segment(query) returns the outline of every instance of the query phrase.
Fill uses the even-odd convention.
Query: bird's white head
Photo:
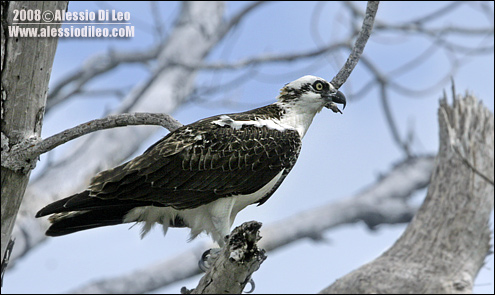
[[[314,76],[307,75],[285,85],[280,91],[277,104],[284,110],[284,114],[280,119],[280,123],[285,126],[289,126],[293,129],[297,130],[302,138],[310,126],[315,115],[322,110],[323,107],[327,107],[333,111],[343,113],[337,108],[337,103],[345,105],[346,101],[345,97],[342,92],[338,91],[333,85],[322,78]]]
[[[279,102],[289,107],[295,107],[315,113],[319,112],[324,106],[336,112],[341,112],[338,108],[336,104],[343,104],[345,109],[346,101],[344,94],[336,89],[333,85],[322,78],[310,75],[306,75],[285,85],[280,91],[278,98],[277,96]]]

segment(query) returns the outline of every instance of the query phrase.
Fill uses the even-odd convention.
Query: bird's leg
[[[228,242],[229,236],[229,228],[224,226],[224,228],[223,232],[227,234],[221,234],[219,235],[224,237],[222,241],[222,239],[216,240],[219,246],[219,248],[213,248],[206,251],[202,254],[201,258],[198,262],[198,265],[200,269],[204,272],[205,272],[211,267],[211,263],[216,260],[220,253],[222,249],[226,244]]]

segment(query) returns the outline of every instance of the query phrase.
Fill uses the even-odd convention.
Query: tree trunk
[[[1,109],[2,114],[1,127],[2,152],[6,152],[18,145],[38,140],[40,136],[45,103],[48,90],[48,85],[57,44],[58,37],[44,38],[35,38],[9,37],[9,28],[13,28],[20,19],[14,22],[14,10],[45,11],[66,10],[68,1],[15,1],[1,3],[2,14],[1,27],[2,32],[1,55],[2,88]],[[1,167],[1,246],[2,260],[11,235],[15,220],[28,182],[31,169],[35,166],[35,163],[25,163],[26,166],[15,171]],[[41,21],[32,21],[36,24],[24,25],[18,25],[22,28],[47,28]],[[59,24],[51,24],[50,28],[59,28]]]
[[[138,128],[115,128],[94,133],[72,144],[72,149],[62,156],[71,160],[49,168],[37,179],[30,182],[25,194],[25,200],[21,206],[13,233],[17,237],[15,250],[12,255],[12,261],[47,238],[44,234],[49,225],[47,218],[34,219],[35,213],[47,204],[85,189],[90,178],[98,172],[112,167],[122,162],[136,151],[147,138],[160,129],[156,126]],[[184,102],[194,89],[198,68],[191,69],[186,67],[170,65],[172,61],[176,63],[193,64],[201,63],[211,50],[216,46],[223,36],[224,5],[220,2],[201,2],[182,2],[181,11],[158,57],[156,71],[149,80],[138,84],[127,96],[120,108],[112,113],[152,112],[171,113]]]
[[[488,226],[490,214],[494,205],[494,116],[470,94],[459,100],[454,99],[453,107],[448,106],[445,99],[441,100],[439,109],[440,145],[435,168],[426,199],[416,215],[403,234],[391,248],[378,258],[345,276],[320,292],[323,293],[471,293],[474,280],[490,250],[490,230]]]

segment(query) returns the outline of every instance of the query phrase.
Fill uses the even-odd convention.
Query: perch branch
[[[39,141],[34,140],[18,144],[8,151],[2,151],[2,166],[17,171],[30,171],[22,168],[27,164],[35,166],[36,160],[40,155],[49,151],[69,141],[96,131],[118,127],[133,125],[157,125],[162,126],[172,131],[183,125],[170,116],[165,114],[143,113],[134,113],[132,114],[125,114],[113,115],[100,119],[93,120],[79,125],[54,135],[46,139]]]

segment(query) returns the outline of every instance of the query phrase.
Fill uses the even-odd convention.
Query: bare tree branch
[[[387,86],[385,81],[380,81],[380,99],[383,111],[392,135],[392,137],[397,145],[398,145],[405,154],[406,157],[411,157],[411,152],[408,143],[402,140],[399,133],[397,126],[393,117],[393,113],[389,105],[389,99],[387,93]]]
[[[10,27],[16,22],[15,13],[21,10],[40,11],[46,10],[55,11],[64,11],[67,6],[67,1],[41,1],[35,2],[13,1],[1,3],[1,58],[0,62],[2,79],[1,84],[1,127],[2,155],[3,160],[3,152],[11,149],[19,143],[33,141],[40,137],[48,87],[49,79],[57,46],[58,37],[48,38],[22,38],[10,37],[8,33]],[[1,262],[4,257],[24,195],[29,178],[30,168],[25,171],[18,171],[4,167],[2,162],[1,173]],[[31,24],[37,30],[46,29],[46,21]],[[54,24],[53,28],[57,31],[61,24]]]
[[[494,187],[462,162],[452,147],[453,137],[472,160],[478,170],[493,179],[494,165],[494,118],[492,113],[477,101],[473,96],[468,95],[460,100],[455,99],[452,107],[448,105],[445,98],[440,103],[439,115],[440,135],[440,147],[427,197],[415,217],[406,230],[393,246],[378,258],[343,277],[320,293],[342,293],[346,294],[363,293],[472,293],[473,283],[486,257],[490,252],[490,239],[491,231],[488,226],[490,215],[494,205]]]
[[[379,1],[368,1],[365,17],[363,21],[362,27],[360,31],[355,44],[350,55],[345,64],[341,69],[337,75],[332,79],[331,83],[335,88],[339,89],[343,85],[350,75],[354,68],[357,64],[364,50],[364,48],[371,34],[372,29],[374,21],[378,7]]]
[[[61,197],[70,195],[84,188],[88,180],[97,172],[120,163],[134,152],[141,145],[142,141],[154,133],[158,128],[114,128],[102,133],[92,133],[89,140],[82,139],[75,143],[75,150],[80,146],[84,146],[77,155],[73,155],[66,165],[52,167],[36,180],[31,182],[26,190],[25,199],[21,206],[14,230],[17,234],[16,245],[10,263],[46,238],[43,234],[49,223],[43,219],[33,220],[34,213],[41,207]],[[217,37],[223,18],[223,4],[219,2],[183,2],[178,19],[158,57],[159,67],[169,61],[169,56],[173,56],[178,60],[197,62],[196,60],[204,59],[208,52],[220,41]],[[152,112],[171,113],[193,91],[197,72],[180,67],[167,67],[156,73],[157,77],[152,79],[152,83],[142,83],[136,86],[127,97],[121,106],[114,114],[126,110],[130,112]],[[191,30],[190,26],[206,28],[204,30]],[[75,181],[65,181],[68,174]],[[142,93],[136,101],[134,93]],[[125,144],[115,144],[115,142],[125,142]],[[58,185],[49,185],[55,181]],[[197,45],[191,47],[193,43]]]
[[[46,111],[49,112],[53,107],[75,95],[83,93],[87,90],[83,89],[89,82],[103,74],[108,72],[123,64],[136,63],[140,63],[144,64],[157,59],[160,52],[165,45],[163,40],[164,34],[159,21],[155,21],[155,30],[160,37],[160,42],[149,49],[126,52],[122,52],[114,50],[109,50],[108,52],[97,54],[91,57],[86,61],[84,66],[76,70],[51,87],[47,100]],[[262,4],[267,2],[263,1],[258,1],[248,5],[235,15],[218,30],[218,38],[220,39],[234,27],[241,22],[243,18]],[[156,14],[155,4],[151,3],[152,11],[152,16],[155,20],[159,18]],[[171,64],[162,64],[161,71],[167,66],[171,66]],[[200,66],[195,69],[201,69]]]
[[[493,176],[489,177],[478,169],[475,164],[468,160],[469,155],[466,155],[467,151],[462,144],[462,138],[457,134],[455,126],[451,126],[449,123],[449,120],[447,112],[445,108],[440,108],[439,112],[447,124],[446,127],[447,134],[451,147],[461,160],[466,165],[475,173],[483,179],[493,186],[494,184]],[[452,78],[452,96],[456,102],[457,97],[454,80]],[[444,91],[444,101],[448,97]]]
[[[382,224],[391,224],[409,222],[417,208],[408,204],[407,200],[416,192],[427,186],[434,166],[434,158],[430,155],[415,158],[411,158],[395,165],[391,170],[370,186],[362,189],[360,193],[323,206],[305,211],[272,224],[264,226],[261,230],[261,239],[257,246],[269,252],[305,238],[309,238],[316,241],[321,241],[325,232],[341,225],[364,221],[371,230]],[[202,252],[212,247],[213,243],[204,243],[190,249],[169,260],[154,264],[121,276],[88,283],[87,285],[69,291],[69,293],[97,293],[128,294],[149,292],[200,273],[197,263]]]
[[[262,232],[263,239],[259,243],[260,247],[269,251],[302,238],[311,238],[317,240],[321,237],[325,231],[343,224],[349,224],[362,221],[372,230],[380,224],[391,224],[409,222],[418,209],[406,203],[413,193],[428,186],[434,163],[433,156],[424,156],[405,160],[395,165],[391,171],[382,177],[375,183],[362,189],[356,195],[303,212],[266,227]]]
[[[452,11],[458,7],[460,5],[464,5],[463,1],[454,1],[451,3],[449,3],[442,7],[425,15],[412,20],[406,21],[409,23],[424,24],[424,23],[437,20],[440,17]]]
[[[374,29],[375,41],[377,40],[381,32],[394,32],[397,34],[392,37],[393,41],[402,38],[405,36],[425,36],[431,40],[431,45],[415,58],[406,57],[406,62],[391,71],[384,71],[373,65],[374,71],[371,72],[374,76],[377,72],[381,72],[381,76],[371,78],[369,82],[364,84],[353,96],[361,96],[373,89],[376,82],[386,80],[386,87],[413,98],[422,97],[426,94],[437,91],[448,82],[453,73],[462,65],[462,60],[457,56],[463,54],[469,57],[475,54],[479,55],[482,54],[493,53],[493,14],[488,19],[491,25],[479,28],[473,28],[449,25],[436,28],[430,28],[425,26],[435,17],[441,17],[470,2],[454,2],[443,7],[425,16],[398,24],[387,23],[380,20],[375,21]],[[428,57],[433,55],[433,50],[443,49],[451,62],[451,67],[446,72],[444,76],[430,86],[422,88],[414,87],[397,82],[397,78],[402,75],[410,72],[419,65],[424,63]],[[473,36],[486,37],[487,42],[491,45],[481,46],[479,42],[468,42],[474,46],[469,48],[455,44],[446,38],[453,33],[461,34],[466,37],[475,37]],[[344,2],[345,7],[349,9],[354,16],[363,18],[364,14],[353,2]],[[466,62],[470,58],[465,58]]]
[[[262,56],[249,58],[232,63],[214,63],[192,64],[179,63],[172,60],[170,62],[171,65],[176,65],[185,67],[190,69],[213,70],[234,70],[256,65],[280,62],[289,62],[297,60],[315,57],[322,55],[341,48],[349,48],[348,43],[334,43],[323,47],[298,53],[276,54],[266,54]]]
[[[159,13],[159,3],[155,1],[151,1],[149,2],[150,8],[150,13],[153,19],[153,27],[158,40],[159,40],[159,44],[163,42],[165,38],[165,25],[163,24],[162,17]]]
[[[263,4],[268,3],[268,1],[252,1],[242,9],[233,16],[231,17],[229,21],[224,24],[223,29],[222,36],[226,34],[231,31],[232,28],[236,26],[250,13]]]
[[[150,76],[133,89],[122,106],[115,112],[156,111],[170,113],[174,108],[187,100],[207,100],[204,95],[220,90],[225,92],[224,83],[217,83],[220,86],[205,90],[188,84],[171,92],[160,92],[155,90],[153,85],[160,84],[160,76],[168,75],[164,81],[173,81],[162,85],[166,89],[182,80],[175,78],[173,73],[178,73],[180,69],[194,73],[198,70],[215,71],[230,70],[234,71],[252,66],[251,72],[258,70],[264,65],[289,61],[301,60],[305,58],[314,63],[314,57],[320,57],[318,64],[322,66],[327,64],[320,61],[328,57],[327,54],[336,52],[340,49],[351,49],[351,42],[359,31],[361,21],[365,14],[353,2],[345,6],[351,13],[348,37],[338,42],[307,49],[303,52],[288,53],[280,55],[259,55],[231,62],[222,61],[212,62],[201,60],[181,59],[186,52],[179,50],[175,51],[169,50],[170,55],[163,54],[164,48],[157,49],[162,53],[163,60],[157,61],[159,54],[146,60],[136,61],[146,67],[152,62],[158,64],[150,70]],[[449,73],[434,85],[435,89],[447,81],[452,72],[462,65],[462,60],[456,56],[460,53],[467,55],[464,62],[472,58],[472,54],[493,53],[493,46],[485,42],[483,46],[478,48],[479,43],[469,43],[479,50],[472,51],[466,46],[457,47],[448,37],[453,35],[487,37],[493,36],[493,26],[485,28],[471,28],[460,25],[449,25],[432,28],[427,27],[436,17],[445,16],[462,6],[454,2],[430,13],[425,17],[397,24],[389,24],[376,20],[373,30],[375,35],[379,31],[395,34],[392,38],[399,41],[410,37],[424,36],[434,44],[416,57],[403,57],[405,63],[390,71],[386,70],[380,63],[374,64],[376,71],[370,70],[370,79],[356,95],[360,95],[378,88],[383,87],[390,98],[395,98],[394,92],[415,97],[424,95],[425,91],[431,92],[434,87],[424,90],[421,84],[414,88],[408,88],[407,84],[403,86],[397,77],[402,74],[407,74],[409,70],[417,68],[418,64],[426,62],[426,58],[430,52],[434,52],[439,49],[446,54],[454,57],[451,67],[445,67]],[[65,165],[58,165],[57,169],[47,169],[39,179],[31,182],[32,189],[28,189],[29,205],[32,209],[23,210],[19,216],[21,229],[16,232],[22,238],[17,240],[13,255],[13,260],[20,255],[16,250],[26,253],[44,239],[42,231],[46,225],[40,220],[33,220],[32,216],[37,209],[50,201],[44,194],[62,197],[79,189],[75,187],[72,192],[66,188],[67,178],[61,179],[56,176],[69,173],[52,173]],[[154,290],[164,281],[164,277],[168,275],[168,281],[172,282],[182,275],[187,277],[198,273],[197,266],[197,258],[204,249],[210,246],[205,246],[194,249],[178,258],[171,264],[153,267],[154,274],[145,269],[133,272],[128,278],[128,283],[119,279],[102,282],[102,292],[112,292],[121,293],[127,290],[135,290],[130,292],[140,292]],[[64,95],[69,93],[83,95],[88,93],[87,85],[94,79],[85,77],[91,70],[99,77],[97,72],[98,64],[90,58],[87,63],[95,67],[88,72],[82,69],[69,76],[73,79],[59,89],[58,96],[64,100],[76,95]],[[110,143],[103,145],[98,143],[102,138],[96,132],[84,138],[91,138],[71,149],[71,153],[63,157],[69,160],[62,163],[79,168],[85,165],[84,157],[78,154],[88,155],[85,149],[98,150],[104,150],[100,146],[108,147]],[[394,219],[401,220],[413,214],[415,207],[409,208],[400,202],[395,202],[399,208],[396,215],[388,216],[389,212],[383,213],[377,209],[371,208],[369,213],[365,212],[366,207],[360,208],[362,216],[358,215],[352,215],[355,211],[343,211],[353,216],[358,216],[356,220],[363,220],[372,228],[377,223],[372,220],[382,218],[384,213],[385,221]],[[248,14],[255,11],[257,7],[261,7],[262,1],[246,5],[237,15],[222,23],[222,29],[225,35],[243,21]],[[113,152],[109,151],[111,159],[107,160],[103,157],[89,157],[92,169],[88,175],[115,164],[133,152],[125,146],[126,152],[113,159]],[[453,150],[466,166],[472,168],[474,173],[484,175],[490,181],[490,175],[477,170],[476,162],[460,148],[453,146]],[[397,139],[398,146],[406,145],[408,151],[414,154],[405,137],[401,136],[398,126],[392,116],[390,129],[395,128],[395,135],[392,130],[392,136]],[[148,109],[142,109],[142,96],[147,97],[151,96],[150,91],[161,100]],[[299,228],[299,238],[306,237],[316,240],[321,239],[323,233],[312,231],[309,227],[306,233]],[[62,187],[54,192],[46,178],[62,183]],[[109,61],[118,56],[120,52],[115,51],[106,54]],[[493,19],[493,10],[488,13],[486,9],[481,11],[486,14],[488,20]],[[76,170],[73,177],[84,179],[83,173]],[[361,55],[361,64],[366,66],[366,55]],[[348,206],[342,205],[344,209],[352,210],[352,202]],[[128,128],[132,129],[159,129],[157,128]],[[142,141],[143,136],[137,135],[138,141]],[[189,77],[185,74],[182,78],[188,81]],[[241,83],[230,83],[226,85],[241,85]],[[393,115],[393,109],[388,108],[389,113]],[[175,28],[171,27],[169,38]],[[148,285],[144,288],[138,281]],[[81,73],[83,77],[77,77],[77,73]],[[135,137],[134,133],[126,138]],[[324,36],[330,36],[326,30]],[[353,79],[349,79],[346,83],[351,83]],[[384,111],[387,102],[385,96]],[[355,220],[348,220],[344,222],[355,222]],[[2,149],[4,138],[2,133]],[[339,209],[331,212],[339,213]],[[161,31],[156,26],[155,31]],[[413,22],[421,23],[416,26]],[[280,80],[280,76],[273,76]],[[189,94],[182,95],[190,90]],[[289,70],[296,73],[293,68]],[[126,63],[125,58],[121,63]],[[265,237],[260,244],[265,242]],[[305,72],[311,72],[313,68]],[[266,79],[266,73],[262,78]],[[287,238],[282,237],[281,241]]]
[[[252,275],[266,258],[265,251],[258,248],[256,244],[260,238],[259,231],[261,227],[261,223],[255,221],[251,221],[243,224],[232,231],[227,243],[218,256],[212,263],[206,274],[202,277],[197,287],[190,294],[241,294]]]
[[[134,125],[158,125],[168,129],[169,131],[173,131],[183,125],[170,116],[165,114],[143,113],[135,113],[133,114],[128,114],[112,115],[102,119],[98,119],[87,122],[61,132],[41,141],[35,143],[29,142],[24,142],[13,147],[8,151],[2,151],[2,166],[17,171],[30,171],[25,168],[25,163],[34,164],[39,156],[59,146],[72,140],[96,131],[125,126]]]
[[[46,111],[48,112],[53,107],[66,100],[74,95],[82,92],[86,84],[95,78],[123,64],[130,63],[144,63],[156,58],[160,52],[163,44],[160,44],[150,49],[128,52],[118,52],[111,50],[105,53],[95,55],[91,57],[85,62],[85,66],[68,75],[52,87],[47,99]]]

